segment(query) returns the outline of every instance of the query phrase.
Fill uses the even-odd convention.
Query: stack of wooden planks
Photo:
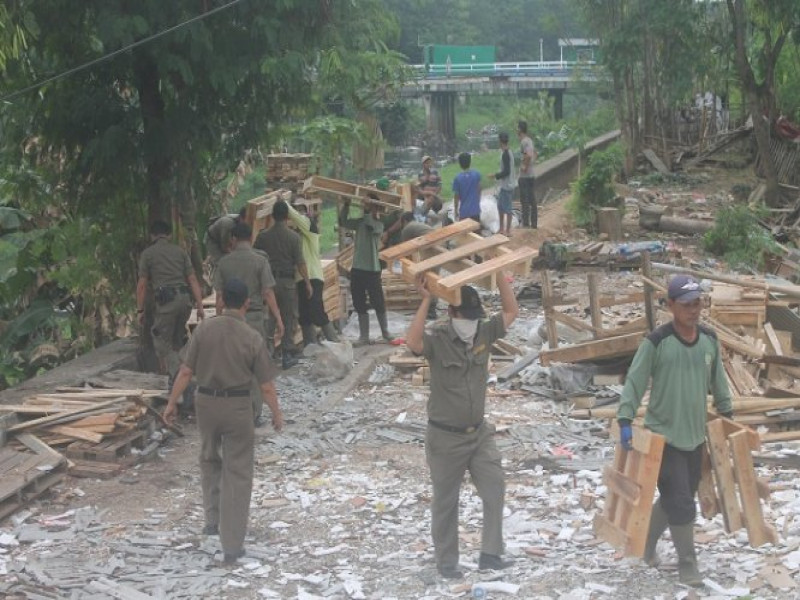
[[[710,315],[720,323],[727,326],[745,326],[761,329],[766,321],[767,293],[765,289],[750,289],[728,283],[714,282],[710,296]]]
[[[342,297],[337,261],[334,259],[322,259],[324,284],[323,293],[323,301],[326,313],[331,321],[339,321],[344,315],[344,303]]]
[[[311,172],[311,164],[314,157],[314,154],[290,153],[267,154],[266,167],[266,179],[271,186],[279,183],[285,187],[290,187],[292,183],[296,185],[306,180]]]
[[[32,395],[19,405],[1,405],[0,411],[14,413],[19,422],[6,428],[8,435],[24,433],[33,434],[44,444],[57,449],[74,462],[70,474],[98,476],[117,473],[122,467],[136,461],[137,457],[132,455],[132,449],[145,447],[154,429],[154,418],[158,414],[147,401],[154,396],[163,396],[164,390],[62,388],[53,393]]]
[[[394,272],[390,266],[381,272],[381,282],[384,294],[385,303],[387,310],[413,310],[420,304],[421,298],[416,289],[415,284],[407,282],[402,276]],[[340,273],[348,278],[352,265],[354,246],[349,245],[337,255],[336,262]]]

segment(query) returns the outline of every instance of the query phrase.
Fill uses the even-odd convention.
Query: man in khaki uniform
[[[431,295],[421,277],[417,287],[423,299],[407,332],[407,346],[413,353],[425,355],[429,363],[431,374],[431,392],[427,403],[428,423],[426,434],[426,456],[433,484],[432,519],[432,533],[437,570],[444,578],[459,578],[464,575],[458,568],[458,508],[460,488],[465,471],[469,471],[483,504],[484,523],[479,561],[479,569],[503,569],[513,564],[500,558],[503,552],[502,526],[504,499],[504,477],[500,454],[493,438],[495,427],[484,420],[489,355],[492,343],[503,336],[518,314],[516,298],[505,276],[501,273],[497,278],[502,306],[501,312],[487,319],[476,291],[468,285],[461,288],[461,305],[448,307],[449,322],[436,324],[430,332],[425,332],[425,320],[431,301]]]
[[[214,221],[208,228],[204,240],[210,263],[215,267],[221,258],[231,250],[232,244],[232,231],[234,226],[239,222],[243,222],[246,215],[246,208],[242,208],[238,214],[230,214],[221,216]]]
[[[276,279],[275,293],[278,305],[286,331],[282,344],[282,365],[285,370],[297,362],[292,360],[298,351],[293,339],[296,321],[295,315],[298,305],[297,290],[295,286],[295,272],[299,273],[303,280],[307,299],[312,296],[312,289],[299,235],[288,227],[287,222],[289,213],[287,202],[279,201],[274,204],[272,215],[275,223],[269,228],[260,232],[254,244],[255,249],[266,252]]]
[[[232,233],[234,244],[231,252],[222,257],[214,274],[214,288],[216,292],[216,310],[219,315],[223,308],[222,290],[229,280],[236,279],[243,281],[249,290],[249,302],[245,317],[247,323],[260,334],[269,348],[270,342],[267,332],[266,314],[264,308],[268,307],[276,322],[276,330],[274,334],[274,342],[279,341],[285,331],[273,289],[275,284],[268,259],[263,253],[255,251],[250,244],[252,230],[245,222],[235,224]],[[253,403],[256,424],[259,426],[263,423],[262,418],[263,403],[258,384],[254,381],[251,390],[251,399]]]
[[[174,378],[179,366],[178,350],[183,346],[186,334],[186,324],[191,312],[190,292],[196,303],[198,318],[204,317],[200,287],[191,265],[190,259],[186,251],[169,241],[171,227],[163,221],[154,221],[150,230],[152,243],[140,256],[136,294],[139,323],[143,325],[148,285],[152,286],[156,304],[154,322],[151,331],[153,338],[154,348],[159,360],[161,372]]]
[[[196,328],[188,345],[185,360],[181,367],[164,413],[167,422],[172,422],[176,416],[178,400],[194,374],[198,383],[195,402],[201,442],[200,461],[202,488],[206,525],[203,531],[206,535],[219,535],[226,563],[233,563],[243,555],[252,487],[254,459],[254,444],[253,407],[248,397],[250,382],[254,378],[259,382],[261,395],[271,410],[273,428],[279,432],[284,425],[274,382],[275,372],[262,337],[244,321],[249,302],[247,286],[239,279],[229,279],[221,292],[225,309],[221,314],[202,323]]]

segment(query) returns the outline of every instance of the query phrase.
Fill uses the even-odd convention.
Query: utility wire
[[[179,29],[192,24],[229,8],[243,1],[244,0],[232,0],[228,3],[210,10],[171,27],[132,43],[100,57],[37,82],[5,96],[0,97],[0,102],[6,102],[16,97],[38,88],[51,82],[59,80],[103,62],[129,50],[142,45],[171,33]]]

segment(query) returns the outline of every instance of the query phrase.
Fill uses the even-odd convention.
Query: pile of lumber
[[[339,321],[344,315],[344,302],[342,298],[337,261],[333,259],[322,259],[324,284],[323,293],[323,302],[328,318],[332,321]]]
[[[548,268],[562,270],[568,267],[595,267],[605,269],[615,269],[637,267],[641,265],[642,250],[639,248],[644,248],[654,257],[664,257],[668,254],[667,245],[656,241],[643,244],[632,244],[598,241],[591,241],[584,243],[559,243],[545,242],[540,249],[540,262],[545,264]]]
[[[149,399],[165,394],[163,390],[61,388],[54,393],[38,394],[26,398],[20,405],[0,405],[0,411],[13,414],[17,423],[5,427],[6,435],[32,434],[44,444],[58,451],[75,463],[71,467],[71,475],[89,474],[95,476],[110,471],[117,472],[120,468],[136,461],[137,456],[131,451],[135,448],[143,449],[148,443],[155,426],[154,418],[164,423],[159,413],[150,406]],[[101,466],[94,468],[86,466],[85,462],[110,463],[119,468],[111,469]],[[170,426],[172,430],[178,432],[177,428]]]
[[[296,154],[286,153],[280,153],[267,155],[267,163],[266,178],[270,185],[277,183],[285,184],[288,183],[298,183],[307,179],[311,171],[311,165],[314,155],[297,153]]]

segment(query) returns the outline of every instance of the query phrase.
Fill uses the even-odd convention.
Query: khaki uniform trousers
[[[254,468],[254,427],[252,406],[248,398],[216,398],[198,394],[195,402],[199,432],[201,437],[200,465],[205,517],[207,525],[218,524],[222,548],[226,554],[235,554],[242,550],[247,529]]]
[[[178,292],[173,300],[163,305],[156,305],[153,325],[151,331],[153,338],[154,349],[159,359],[170,376],[175,376],[180,365],[178,351],[183,345],[187,334],[186,325],[191,312],[191,306],[189,294]]]
[[[297,348],[294,342],[294,332],[296,327],[298,308],[297,287],[293,278],[276,278],[276,283],[274,291],[279,310],[284,326],[285,333],[281,341],[281,350],[291,353],[296,352]],[[275,323],[273,319],[269,320],[269,332],[271,336],[274,335]]]
[[[468,470],[483,505],[483,522],[481,552],[498,556],[503,554],[502,526],[505,486],[500,454],[493,437],[495,426],[485,423],[474,433],[453,433],[441,430],[429,424],[427,428],[425,449],[433,486],[432,517],[432,535],[437,568],[456,568],[459,562],[458,531],[458,512],[460,489],[464,474]]]
[[[246,312],[245,319],[248,324],[260,334],[267,344],[267,316],[265,311],[258,310]],[[258,419],[262,416],[263,410],[263,397],[261,391],[259,382],[254,378],[252,379],[250,393],[250,399],[252,404],[254,419]]]

